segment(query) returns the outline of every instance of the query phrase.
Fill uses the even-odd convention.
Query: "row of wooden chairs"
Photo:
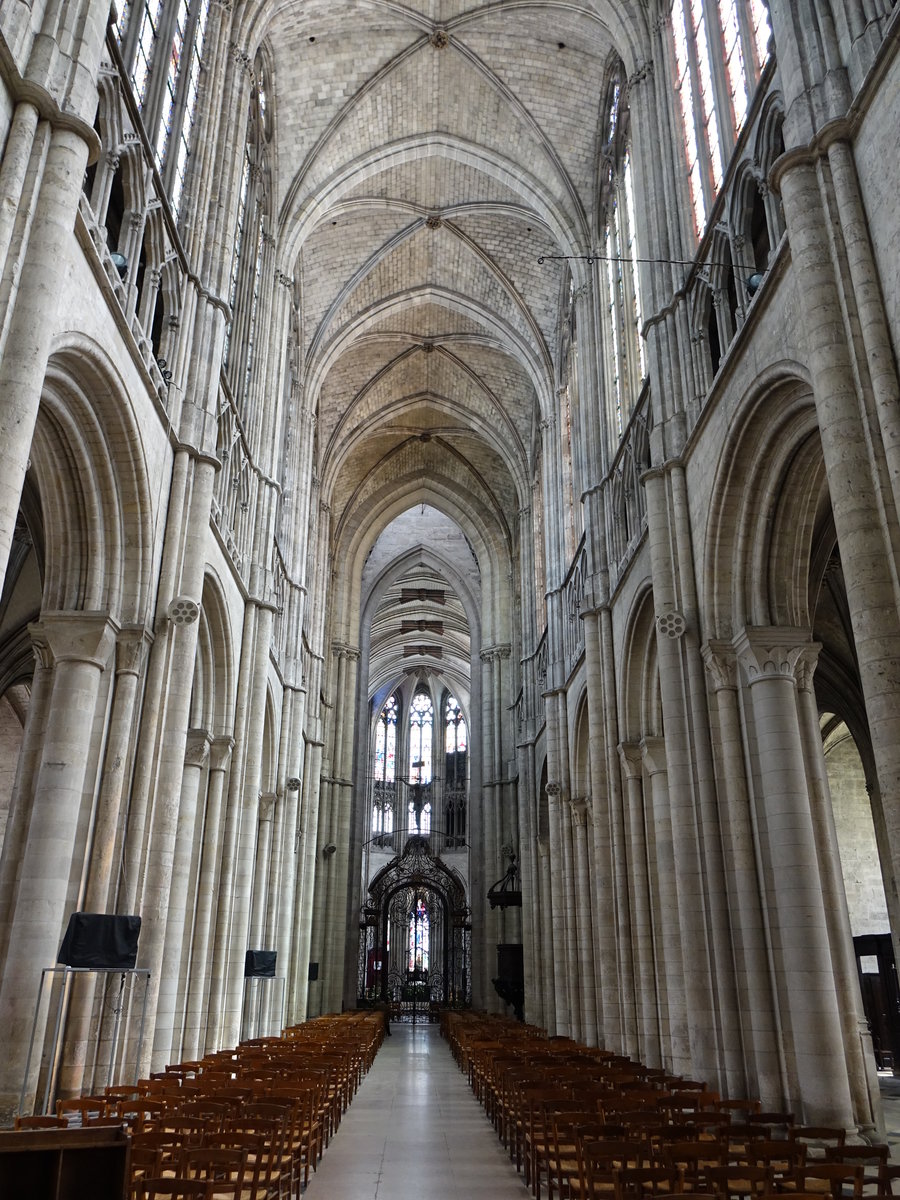
[[[378,1012],[321,1018],[285,1030],[281,1037],[252,1039],[231,1050],[215,1052],[199,1060],[173,1064],[132,1086],[107,1087],[101,1094],[58,1100],[56,1117],[18,1118],[17,1128],[125,1125],[131,1133],[131,1178],[133,1199],[206,1195],[221,1200],[291,1200],[307,1184],[384,1037],[384,1017]]]
[[[798,1125],[792,1113],[764,1111],[754,1098],[721,1098],[702,1081],[688,1079],[605,1050],[583,1046],[567,1038],[547,1038],[541,1030],[497,1017],[449,1012],[442,1019],[442,1031],[457,1062],[536,1199],[546,1184],[548,1200],[593,1200],[598,1196],[627,1200],[660,1194],[704,1192],[729,1200],[771,1193],[799,1195],[807,1191],[836,1200],[891,1195],[899,1169],[890,1164],[888,1146],[846,1146],[846,1130]],[[601,1156],[627,1146],[627,1160],[599,1165]]]

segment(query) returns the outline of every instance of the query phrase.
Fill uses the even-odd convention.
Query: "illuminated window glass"
[[[396,777],[396,746],[398,711],[398,703],[396,697],[392,695],[385,704],[379,717],[376,728],[375,761],[375,777],[377,781],[393,783]]]
[[[763,0],[673,0],[671,20],[675,73],[674,85],[679,104],[686,166],[696,234],[703,233],[710,207],[723,180],[724,165],[733,148],[736,135],[745,122],[751,96],[768,53],[769,31],[768,16]]]
[[[614,444],[621,435],[639,394],[645,372],[639,269],[640,252],[637,239],[633,173],[629,142],[629,111],[618,79],[610,84],[606,125],[607,143],[604,149],[600,191],[602,212],[605,297],[605,322],[606,408],[611,439]]]
[[[134,93],[140,105],[144,103],[149,82],[154,48],[162,14],[163,0],[144,0],[140,26],[137,38],[134,63],[131,76]]]
[[[423,784],[431,783],[432,776],[432,745],[434,710],[431,699],[426,692],[417,692],[413,700],[410,711],[410,747],[409,768],[410,780]]]
[[[409,916],[408,945],[408,971],[418,973],[424,977],[429,970],[430,950],[430,920],[424,898],[419,895]]]
[[[171,188],[171,197],[173,209],[177,215],[184,186],[188,160],[191,150],[192,134],[196,116],[198,90],[209,9],[209,0],[203,0],[199,14],[190,57],[186,86],[184,113],[179,128],[177,141],[174,151],[175,157]]]

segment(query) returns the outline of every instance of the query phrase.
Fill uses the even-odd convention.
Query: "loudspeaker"
[[[114,969],[129,970],[135,967],[141,920],[140,916],[128,915],[117,915],[77,912],[71,914],[66,932],[59,951],[57,961],[66,966],[91,969]]]
[[[270,950],[247,950],[245,958],[245,978],[256,977],[274,977],[275,973],[277,952]]]
[[[318,962],[309,962],[308,981],[310,982],[318,980],[319,968]]]

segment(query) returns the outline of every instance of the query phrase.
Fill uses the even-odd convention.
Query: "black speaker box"
[[[245,958],[245,978],[256,977],[275,977],[277,951],[267,950],[247,950]]]
[[[318,962],[309,962],[308,981],[310,982],[318,980],[319,966]]]
[[[70,915],[68,926],[59,951],[57,961],[66,966],[91,969],[114,969],[129,970],[135,967],[141,922],[140,916],[130,915],[117,915],[77,912]]]

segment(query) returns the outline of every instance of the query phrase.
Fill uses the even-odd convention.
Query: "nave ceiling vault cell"
[[[106,1074],[143,1073],[339,1007],[412,996],[500,1011],[522,994],[527,1020],[824,1124],[877,1133],[882,1121],[874,1067],[900,1055],[900,1027],[867,1028],[854,939],[879,939],[878,963],[900,948],[900,419],[896,145],[900,8],[891,0],[782,0],[138,0],[110,9],[105,0],[0,5],[0,499],[0,1015],[12,1049],[0,1069],[0,1110],[18,1103],[41,966],[50,965],[71,910],[140,914],[152,1028],[139,1057],[131,1010],[117,1044],[102,982],[81,979],[69,990],[57,1055],[43,1026],[24,1092],[90,1090]],[[246,950],[275,950],[285,992],[245,992]],[[490,906],[487,892],[514,862],[521,905]]]

